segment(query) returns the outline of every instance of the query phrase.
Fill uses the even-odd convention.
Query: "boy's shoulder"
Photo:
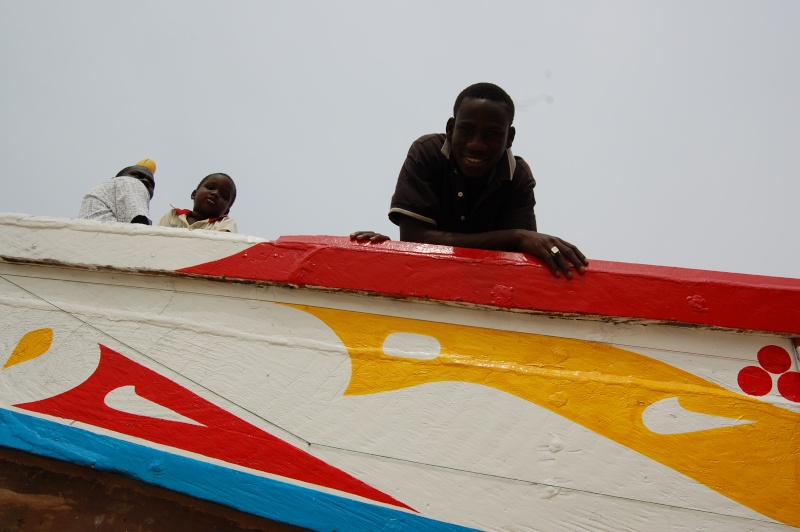
[[[440,150],[444,144],[447,136],[443,133],[433,133],[424,135],[415,140],[412,145],[412,149],[414,146],[424,149],[429,149]]]
[[[434,133],[421,136],[413,142],[408,152],[408,156],[409,160],[425,164],[426,166],[431,165],[438,167],[446,163],[448,158],[442,151],[446,141],[446,135],[441,133]]]
[[[221,218],[214,221],[213,225],[213,229],[219,231],[224,231],[233,233],[237,233],[238,229],[235,220],[228,215]]]

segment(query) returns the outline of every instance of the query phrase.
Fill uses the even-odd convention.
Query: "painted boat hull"
[[[286,237],[270,243],[242,236],[0,214],[0,308],[2,315],[0,390],[0,445],[128,476],[253,515],[316,530],[465,530],[645,529],[788,530],[800,528],[800,387],[795,339],[800,337],[800,280],[596,262],[585,276],[567,283],[521,255],[399,243],[359,244],[337,237]]]

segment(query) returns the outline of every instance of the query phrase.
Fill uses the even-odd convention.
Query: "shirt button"
[[[463,222],[465,220],[465,216],[461,216],[460,218]]]
[[[463,192],[458,192],[458,197],[463,197]]]

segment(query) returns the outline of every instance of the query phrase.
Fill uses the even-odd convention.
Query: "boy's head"
[[[512,144],[516,133],[512,126],[514,115],[514,104],[508,94],[496,85],[488,83],[478,83],[468,87],[461,92],[456,99],[453,110],[454,116],[449,119],[446,126],[446,135],[451,147],[451,158],[464,176],[472,179],[489,175]]]
[[[236,187],[231,177],[223,173],[213,173],[203,178],[198,185],[196,189],[192,192],[191,197],[194,201],[193,212],[200,219],[216,218],[228,214],[236,198]]]
[[[508,126],[512,126],[515,113],[515,107],[512,99],[502,88],[494,84],[482,82],[474,84],[464,89],[457,97],[454,104],[453,113],[453,117],[456,117],[459,109],[463,101],[467,98],[471,98],[491,101],[505,106],[508,111]]]
[[[148,168],[144,166],[135,165],[124,168],[118,173],[116,177],[126,176],[135,178],[142,182],[146,188],[151,199],[154,195],[155,181],[154,176]]]

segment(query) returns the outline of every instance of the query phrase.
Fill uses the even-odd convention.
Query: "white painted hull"
[[[232,506],[243,511],[320,530],[432,529],[537,530],[789,530],[800,527],[800,437],[796,433],[800,402],[776,385],[783,375],[798,371],[793,333],[615,317],[538,312],[471,303],[423,300],[401,294],[391,297],[334,285],[298,288],[270,279],[220,282],[220,275],[175,273],[179,270],[254,249],[255,239],[4,215],[0,272],[0,359],[7,358],[0,375],[0,444],[103,469],[112,469],[172,489]],[[764,366],[757,356],[766,348],[789,355],[790,367],[769,375],[773,385],[763,396],[748,394],[743,368]],[[319,264],[305,257],[299,269]],[[280,460],[287,447],[301,451]],[[256,460],[272,452],[273,462]]]

